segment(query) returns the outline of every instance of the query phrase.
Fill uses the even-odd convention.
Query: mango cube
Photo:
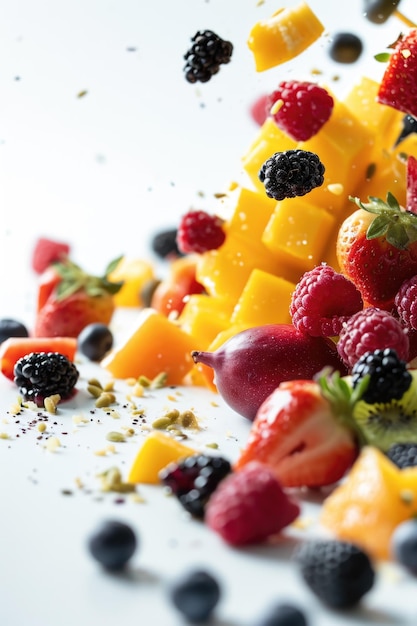
[[[172,437],[159,431],[152,431],[145,439],[134,460],[128,475],[127,481],[132,484],[142,483],[149,484],[160,484],[159,472],[171,462],[175,462],[182,458],[195,454],[195,450],[176,440]]]
[[[142,302],[140,298],[140,292],[146,282],[155,278],[153,265],[147,261],[140,259],[123,257],[117,266],[109,276],[109,280],[116,282],[124,282],[121,288],[114,296],[114,301],[116,306],[125,307],[135,307],[142,306]]]
[[[296,285],[280,277],[258,269],[254,269],[250,275],[248,280],[236,305],[231,318],[232,325],[243,324],[250,326],[256,326],[279,323],[286,324],[291,322],[291,317],[289,311],[291,297]]]
[[[192,294],[188,299],[182,312],[177,321],[181,328],[195,340],[195,349],[206,349],[217,335],[223,330],[228,327],[231,313],[234,305],[234,301],[224,297],[220,298],[201,294]]]
[[[193,364],[191,352],[195,347],[195,340],[164,315],[150,309],[144,309],[139,313],[135,329],[122,344],[113,349],[103,360],[100,364],[116,378],[124,379],[133,377],[137,378],[142,375],[152,379],[162,372],[167,374],[168,384],[176,385],[181,383]]]
[[[303,2],[292,8],[282,8],[277,11],[269,18],[258,22],[254,25],[249,34],[248,45],[254,56],[256,70],[260,72],[286,62],[300,54],[319,38],[324,31],[324,26],[307,4]]]
[[[262,239],[266,246],[283,262],[292,266],[302,272],[310,270],[322,260],[322,256],[336,220],[329,212],[311,205],[303,198],[297,198],[285,199],[279,203],[264,232]]]

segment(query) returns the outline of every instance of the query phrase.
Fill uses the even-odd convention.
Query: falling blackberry
[[[368,386],[363,396],[363,400],[370,404],[377,403],[386,403],[392,400],[400,400],[404,394],[409,388],[413,379],[407,368],[407,364],[399,358],[395,350],[386,348],[388,349],[379,349],[372,352],[368,352],[361,356],[352,369],[352,381],[353,387],[357,386],[362,379],[367,375],[370,377]]]
[[[35,402],[39,407],[43,406],[45,398],[55,394],[59,394],[63,400],[70,395],[79,377],[79,373],[75,365],[65,356],[57,352],[33,352],[19,359],[16,363],[14,369],[14,381],[18,388],[24,400]]]
[[[297,149],[274,153],[262,166],[259,173],[259,179],[264,185],[267,196],[279,201],[285,198],[290,198],[304,195],[308,193],[313,189],[323,184],[325,167],[320,160],[317,154],[311,152]]]
[[[177,462],[173,462],[161,471],[160,476],[161,482],[171,490],[185,509],[195,518],[203,519],[205,512],[205,506],[210,496],[214,491],[222,479],[231,472],[231,465],[229,461],[220,456],[213,456],[202,454],[195,454]]]
[[[193,45],[184,56],[186,63],[184,70],[186,80],[191,83],[201,82],[204,83],[210,80],[213,75],[218,73],[221,64],[226,64],[230,62],[233,50],[233,46],[231,42],[222,39],[211,30],[206,30],[202,31],[198,31],[192,39]]]
[[[387,457],[400,469],[404,469],[408,467],[417,467],[417,443],[413,442],[406,442],[404,443],[395,443],[389,447],[386,453]]]

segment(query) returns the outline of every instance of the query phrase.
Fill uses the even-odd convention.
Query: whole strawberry
[[[209,527],[220,535],[228,543],[236,546],[263,542],[271,536],[278,533],[296,519],[301,511],[299,505],[286,494],[270,467],[256,461],[252,461],[240,471],[231,474],[223,479],[210,498],[206,507],[205,521]]]
[[[357,456],[359,447],[363,442],[363,437],[353,418],[353,408],[363,393],[365,383],[360,384],[354,389],[335,372],[329,380],[323,375],[318,382],[311,380],[290,381],[281,383],[259,408],[251,429],[248,440],[235,465],[235,470],[240,470],[255,459],[270,466],[283,486],[297,488],[304,487],[317,488],[336,483],[349,470]]]
[[[363,203],[357,198],[351,198],[359,208],[350,215],[342,224],[339,230],[336,246],[339,265],[342,273],[354,283],[360,292],[365,304],[391,311],[394,307],[394,299],[402,283],[407,279],[417,274],[417,215],[403,209],[390,192],[386,202],[379,198],[369,197],[369,203]]]
[[[68,259],[61,263],[56,263],[47,270],[49,286],[41,279],[37,314],[35,322],[34,335],[40,337],[52,337],[56,336],[77,337],[86,326],[93,323],[109,324],[114,313],[115,305],[113,296],[121,288],[122,284],[109,281],[108,276],[115,268],[120,259],[116,259],[107,267],[103,276],[94,276],[87,273],[74,263]]]
[[[417,29],[413,28],[406,34],[399,37],[396,43],[379,86],[378,97],[378,101],[382,104],[390,106],[398,110],[413,116],[417,116]]]

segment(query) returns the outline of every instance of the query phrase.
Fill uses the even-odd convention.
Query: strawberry
[[[53,337],[57,336],[78,337],[79,333],[89,324],[96,323],[109,324],[115,308],[114,295],[121,288],[122,283],[109,281],[108,276],[115,268],[120,259],[113,261],[106,269],[105,274],[101,277],[89,275],[73,262],[68,259],[61,263],[55,263],[52,268],[48,268],[46,280],[41,281],[38,297],[38,309],[35,324],[34,335],[38,337]]]
[[[389,311],[393,309],[395,296],[404,281],[417,274],[417,215],[403,209],[392,194],[388,193],[387,202],[371,196],[368,203],[363,203],[357,198],[350,198],[359,208],[350,215],[342,224],[339,230],[336,247],[339,265],[343,274],[353,282],[360,291],[365,304]]]
[[[411,29],[408,33],[400,36],[394,45],[394,50],[390,56],[389,61],[380,83],[377,98],[380,103],[386,105],[413,116],[417,116],[417,29]]]
[[[40,237],[36,242],[32,255],[31,265],[33,270],[38,274],[42,274],[52,263],[61,261],[67,258],[70,252],[70,248],[69,243],[57,241],[44,237]]]
[[[337,372],[328,379],[323,374],[319,381],[309,380],[294,380],[281,383],[261,405],[254,420],[247,442],[235,464],[234,470],[240,470],[248,463],[255,460],[268,465],[273,469],[277,478],[284,487],[304,487],[317,488],[333,484],[344,476],[357,457],[360,446],[364,443],[362,435],[352,416],[354,406],[363,393],[369,380],[365,380],[353,390]]]

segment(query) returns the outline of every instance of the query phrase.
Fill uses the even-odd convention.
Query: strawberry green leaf
[[[368,228],[366,234],[366,239],[374,239],[386,235],[389,228],[389,225],[384,215],[378,215],[371,223]]]

